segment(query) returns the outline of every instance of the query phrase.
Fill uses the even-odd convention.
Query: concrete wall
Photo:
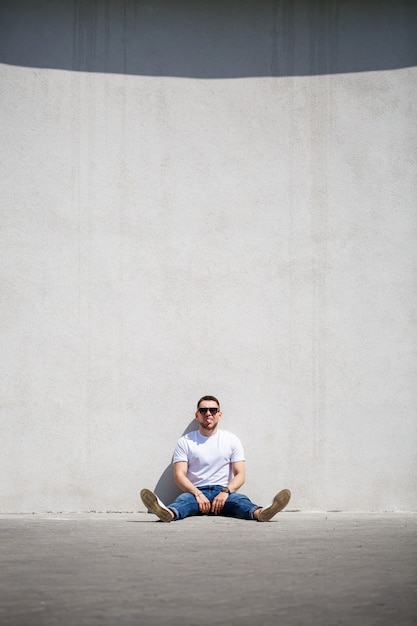
[[[1,181],[1,404],[0,507],[2,511],[139,510],[138,489],[156,486],[164,499],[173,493],[168,465],[177,438],[190,426],[196,400],[205,393],[217,394],[223,404],[223,426],[239,435],[246,449],[248,478],[244,491],[259,503],[268,502],[279,487],[293,489],[292,509],[409,510],[417,509],[416,472],[416,299],[416,165],[417,63],[415,2],[199,1],[14,1],[0,3]]]

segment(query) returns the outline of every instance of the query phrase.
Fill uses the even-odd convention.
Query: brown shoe
[[[140,496],[144,505],[162,521],[165,522],[170,522],[174,519],[174,515],[171,510],[167,508],[151,490],[147,489],[141,489]]]
[[[257,518],[257,520],[261,522],[265,522],[269,521],[280,511],[285,508],[289,501],[291,497],[291,493],[289,489],[285,489],[276,494],[271,505],[268,507],[262,509]]]

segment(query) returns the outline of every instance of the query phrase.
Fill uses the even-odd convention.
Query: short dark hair
[[[211,395],[208,395],[201,397],[197,404],[197,410],[199,407],[201,402],[204,401],[211,401],[216,402],[219,408],[220,408],[220,404],[217,398]]]

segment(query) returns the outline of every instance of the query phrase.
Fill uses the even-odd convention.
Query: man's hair
[[[217,398],[211,395],[208,395],[201,397],[197,404],[197,410],[199,407],[201,402],[204,401],[211,401],[216,402],[219,408],[220,408],[220,404]]]

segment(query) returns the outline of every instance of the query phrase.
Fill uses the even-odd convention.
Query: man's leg
[[[269,507],[263,508],[253,503],[246,495],[235,492],[229,495],[222,512],[223,515],[245,519],[250,519],[264,522],[268,521],[288,504],[291,494],[288,489],[284,489],[277,494]]]
[[[174,502],[168,505],[168,507],[172,512],[175,520],[183,519],[189,516],[194,516],[200,514],[198,502],[193,494],[186,492],[184,492],[177,497]]]
[[[199,508],[195,497],[189,493],[183,493],[179,495],[173,503],[167,506],[157,497],[155,493],[148,489],[142,489],[140,493],[143,504],[162,521],[165,522],[170,522],[178,519],[182,519],[186,517],[199,514]]]
[[[226,516],[250,520],[255,519],[255,512],[261,508],[260,506],[253,503],[246,495],[235,492],[229,495],[225,503],[221,514]]]

